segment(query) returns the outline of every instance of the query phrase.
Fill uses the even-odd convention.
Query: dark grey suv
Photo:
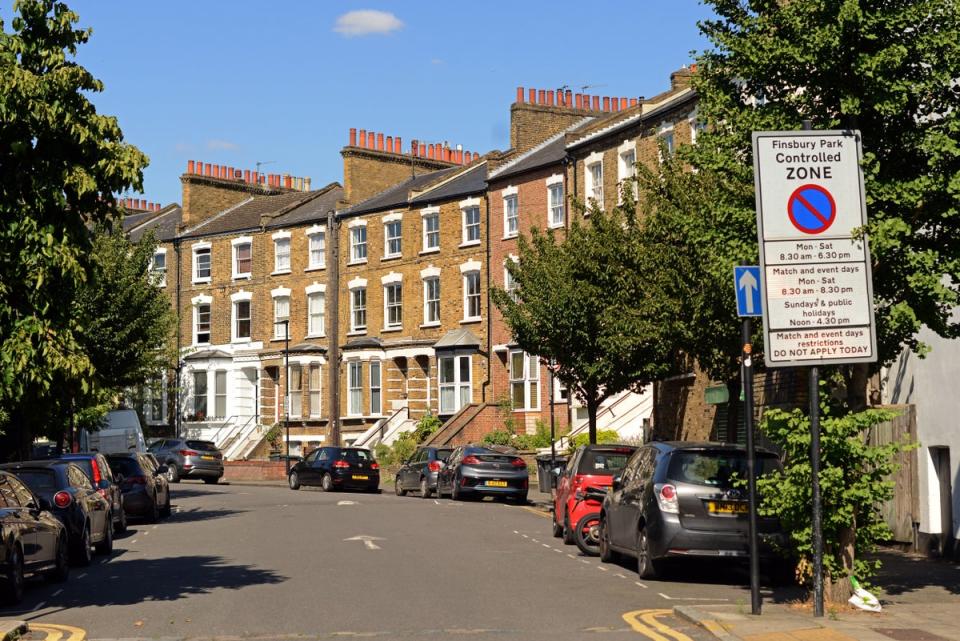
[[[619,553],[637,558],[639,577],[650,579],[662,572],[664,559],[681,557],[745,559],[749,554],[748,531],[748,508],[746,488],[741,489],[734,479],[747,479],[747,458],[745,448],[717,443],[657,442],[642,446],[630,459],[621,475],[613,479],[612,491],[607,494],[601,510],[600,533],[600,552],[602,561],[612,561]],[[784,542],[778,519],[758,517],[758,530],[760,537],[761,567],[778,580],[792,568],[789,562],[776,555],[772,544]],[[780,462],[774,453],[757,450],[756,470],[758,477],[779,468]]]
[[[419,491],[421,498],[428,498],[436,491],[438,474],[444,463],[453,451],[454,447],[436,447],[424,446],[417,449],[398,471],[395,481],[395,493],[401,497],[409,491]]]
[[[149,446],[148,451],[154,454],[160,463],[167,466],[167,478],[170,483],[177,483],[180,479],[191,478],[200,478],[208,484],[215,484],[224,475],[223,456],[212,441],[181,439],[164,439],[156,441]]]

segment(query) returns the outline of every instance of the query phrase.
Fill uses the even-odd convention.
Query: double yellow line
[[[31,632],[42,632],[46,633],[45,641],[84,641],[86,637],[86,632],[82,629],[70,626],[62,625],[29,623],[28,627]]]
[[[657,620],[657,617],[672,615],[672,610],[666,609],[645,609],[624,613],[623,618],[631,627],[635,631],[654,641],[693,641],[690,637],[672,628]]]

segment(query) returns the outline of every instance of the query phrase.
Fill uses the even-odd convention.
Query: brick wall
[[[285,462],[257,461],[225,461],[223,480],[228,482],[233,481],[286,481],[286,471]]]
[[[377,194],[410,178],[415,173],[420,174],[453,166],[453,163],[395,153],[349,146],[342,149],[345,199],[352,204],[360,203]]]
[[[182,226],[187,229],[214,215],[253,196],[262,196],[279,191],[247,183],[192,174],[183,174],[180,178],[182,185]]]
[[[553,135],[557,134],[590,115],[597,115],[594,111],[572,108],[534,104],[525,102],[511,104],[511,147],[515,153],[521,153],[537,145]]]

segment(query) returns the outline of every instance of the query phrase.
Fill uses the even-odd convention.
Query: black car
[[[397,495],[402,496],[408,491],[419,491],[421,498],[428,498],[436,490],[438,475],[444,463],[453,451],[454,447],[439,447],[426,446],[418,448],[410,458],[405,462],[396,475],[395,484],[395,491]]]
[[[160,517],[169,515],[171,510],[168,484],[159,478],[167,472],[165,465],[155,469],[152,464],[143,454],[133,452],[124,454],[107,454],[107,461],[121,488],[124,509],[128,516],[143,518],[152,523],[158,521]]]
[[[661,573],[665,559],[683,557],[746,559],[749,554],[748,527],[748,508],[746,492],[735,480],[747,478],[747,454],[743,447],[717,443],[659,442],[643,446],[631,457],[622,474],[613,479],[612,491],[607,494],[601,510],[600,531],[600,553],[602,561],[610,561],[619,553],[637,558],[639,577],[650,579]],[[777,556],[771,543],[783,541],[778,519],[758,517],[758,530],[761,541],[761,565],[767,564],[779,578],[793,569],[788,561]],[[759,476],[778,469],[780,464],[776,454],[758,449],[755,469]]]
[[[64,454],[60,458],[74,463],[81,467],[91,480],[95,489],[110,502],[113,519],[115,533],[124,533],[127,528],[127,521],[122,502],[122,494],[119,486],[113,476],[105,456],[101,453],[92,452],[88,453],[76,453]]]
[[[355,489],[375,492],[379,492],[380,468],[371,451],[364,448],[328,446],[312,451],[305,459],[292,466],[288,476],[289,487],[295,491],[303,485],[318,485],[325,491],[339,489]]]
[[[65,581],[69,572],[67,535],[62,523],[47,509],[43,499],[39,498],[22,482],[12,474],[0,471],[0,599],[7,605],[15,604],[22,600],[26,577],[44,574],[54,581]]]
[[[517,455],[499,452],[489,448],[477,445],[458,446],[450,455],[438,476],[436,492],[439,499],[448,494],[455,500],[488,495],[515,499],[523,503],[527,501],[529,477],[528,469],[524,460]]]
[[[109,501],[96,491],[91,481],[79,466],[69,461],[55,459],[6,464],[0,467],[14,475],[30,488],[65,526],[68,541],[73,562],[84,567],[92,562],[91,546],[95,546],[98,554],[111,554],[113,546],[113,518]]]

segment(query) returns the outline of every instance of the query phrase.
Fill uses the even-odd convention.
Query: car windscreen
[[[349,462],[372,461],[373,457],[369,451],[358,449],[343,449],[340,458]]]
[[[21,469],[16,471],[16,476],[21,480],[32,490],[36,493],[41,495],[56,491],[58,487],[54,470],[34,469]]]
[[[446,461],[450,456],[453,451],[453,448],[446,448],[440,449],[439,447],[436,451],[436,459],[442,461]]]
[[[588,475],[619,475],[625,467],[627,462],[634,452],[636,448],[611,448],[609,449],[593,449],[585,451],[578,466],[577,474]]]
[[[143,476],[144,474],[139,465],[134,459],[125,457],[109,457],[108,463],[114,474],[121,474],[125,477],[136,476]]]
[[[186,444],[188,448],[200,451],[218,451],[215,445],[213,442],[196,440],[187,440]]]
[[[672,453],[668,469],[667,476],[670,481],[727,489],[733,487],[735,479],[747,480],[747,452],[734,450],[677,450]],[[756,459],[756,476],[762,476],[779,468],[779,461],[776,456],[768,453],[758,453]]]

